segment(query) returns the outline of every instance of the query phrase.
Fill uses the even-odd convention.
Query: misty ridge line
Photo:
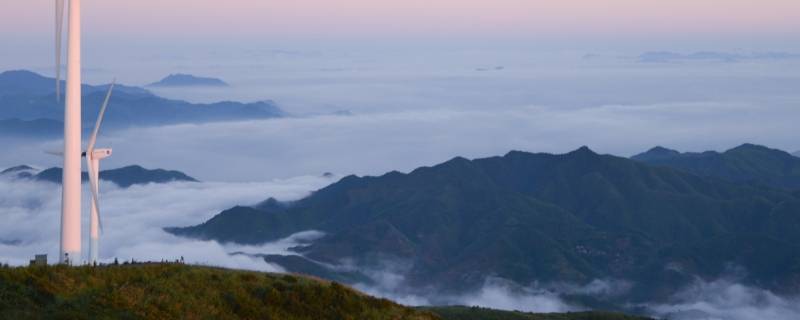
[[[259,119],[283,117],[288,115],[272,101],[262,100],[250,103],[243,103],[228,101],[195,104],[180,100],[162,98],[143,88],[118,85],[112,102],[113,107],[104,121],[110,130],[140,126],[155,126],[176,123],[198,123],[214,121],[228,121],[246,119]],[[27,71],[7,71],[0,74],[0,119],[6,126],[0,131],[8,135],[23,138],[55,138],[58,130],[50,130],[59,127],[63,127],[61,109],[54,97],[52,79]],[[82,113],[83,122],[88,126],[98,110],[108,85],[82,85],[84,109]],[[17,105],[25,105],[25,108],[13,108]],[[206,81],[199,78],[194,81]]]
[[[549,168],[548,161],[566,165],[564,168],[551,168],[551,172],[565,172],[568,176],[576,171],[601,172],[606,173],[603,168],[618,169],[632,167],[637,170],[616,172],[606,178],[616,182],[625,181],[628,175],[636,176],[640,171],[644,177],[658,176],[657,182],[648,182],[647,187],[668,188],[668,194],[692,194],[692,190],[702,190],[706,197],[715,198],[723,194],[738,194],[742,192],[760,192],[775,193],[767,197],[777,196],[776,201],[785,200],[793,204],[791,192],[779,188],[783,182],[766,179],[763,183],[773,183],[775,187],[753,190],[747,189],[722,191],[715,188],[727,189],[733,186],[721,181],[730,179],[725,171],[704,173],[695,168],[669,169],[663,164],[646,165],[649,161],[669,159],[678,160],[687,157],[701,161],[718,161],[734,163],[756,159],[764,165],[774,160],[792,163],[796,169],[800,166],[800,158],[794,157],[783,151],[750,144],[745,144],[722,152],[705,152],[701,154],[684,154],[664,148],[654,148],[633,158],[637,161],[615,157],[599,155],[584,147],[567,154],[531,154],[523,152],[511,152],[503,156],[471,160],[458,157],[444,163],[430,167],[421,167],[407,174],[390,172],[381,176],[360,178],[349,176],[332,185],[313,193],[311,197],[283,205],[272,200],[249,208],[238,206],[224,211],[200,225],[190,228],[176,228],[169,231],[181,235],[206,239],[215,238],[223,242],[257,243],[261,241],[267,241],[304,228],[300,226],[295,229],[282,229],[284,225],[293,225],[280,218],[299,216],[301,220],[319,221],[312,216],[304,217],[309,213],[308,208],[326,208],[325,216],[331,216],[337,221],[349,221],[346,207],[342,209],[339,204],[354,201],[352,208],[359,208],[358,198],[370,204],[369,195],[373,192],[390,194],[378,198],[393,199],[390,195],[396,192],[407,195],[411,192],[403,181],[445,181],[454,180],[466,185],[481,188],[476,185],[515,184],[513,176],[492,171],[505,164],[516,164],[514,171],[522,175],[517,183],[524,187],[529,183],[536,185],[537,172],[545,172],[542,167]],[[371,293],[389,297],[407,304],[430,304],[447,303],[434,297],[452,297],[450,301],[482,300],[471,294],[452,293],[452,289],[443,288],[423,281],[423,287],[408,282],[410,276],[415,274],[409,266],[416,263],[400,260],[386,260],[380,257],[374,258],[367,256],[365,260],[347,256],[347,252],[355,252],[347,248],[348,244],[369,243],[393,243],[402,248],[410,237],[426,238],[412,231],[400,229],[401,225],[396,222],[375,222],[361,218],[354,222],[352,232],[337,226],[335,221],[330,225],[323,216],[318,225],[330,235],[314,243],[294,249],[308,258],[304,260],[342,274],[332,274],[355,282],[358,288]],[[518,301],[539,301],[538,306],[552,306],[553,311],[578,310],[591,307],[581,305],[567,296],[586,292],[596,297],[613,297],[636,292],[630,285],[639,280],[597,280],[589,284],[558,282],[543,285],[489,286],[484,283],[470,292],[480,292],[477,296],[528,297]],[[685,269],[676,261],[676,265],[668,264],[668,271],[683,275],[689,282],[685,286],[691,286],[693,281],[709,282],[705,277],[717,277],[713,275],[693,275],[691,268]],[[754,292],[752,297],[772,294],[779,302],[790,298],[774,295],[767,289],[752,287],[752,283],[748,284],[735,283],[729,287],[733,290],[747,289]],[[496,173],[489,176],[511,179],[502,183],[482,180],[486,172],[480,173],[472,172],[470,168],[479,168]],[[454,186],[418,185],[423,194],[431,193],[438,200],[437,190],[446,190]],[[290,262],[289,266],[303,266],[303,260],[277,260],[273,257],[265,256],[265,260],[286,266],[285,262]],[[376,206],[383,209],[365,210],[379,213],[392,218],[390,204],[378,202]],[[590,242],[577,247],[586,252],[596,252],[602,248],[593,248]],[[363,273],[369,281],[361,282],[351,275],[353,271]],[[770,165],[765,165],[765,171],[753,173],[764,177],[771,177]],[[719,314],[720,307],[698,311],[708,315]],[[673,297],[662,297],[666,301],[656,300],[652,306],[664,306]],[[501,274],[497,279],[509,283],[527,283],[516,279],[503,279]],[[249,231],[273,228],[277,234],[262,233]],[[635,303],[631,308],[643,308],[652,312],[647,304]],[[437,221],[435,210],[423,211],[431,214],[426,219]],[[336,199],[349,194],[360,194],[356,199]],[[736,188],[747,188],[749,181],[737,182]],[[749,305],[756,310],[763,311],[770,308],[759,305]],[[791,169],[787,177],[800,182],[800,176],[791,174]],[[474,191],[479,194],[496,194],[490,190]],[[533,174],[533,182],[525,182],[528,174]],[[664,314],[671,314],[678,311],[663,309]],[[676,185],[688,184],[693,187],[681,187],[675,190]],[[375,225],[377,230],[359,229]],[[560,212],[556,215],[570,216],[570,212]],[[621,189],[618,193],[628,194],[629,189]],[[724,200],[739,203],[739,198]],[[701,179],[700,175],[713,175],[706,179]],[[315,250],[329,248],[333,250],[320,252]],[[479,272],[483,275],[491,275],[491,272]],[[569,178],[570,184],[579,179]],[[741,279],[743,283],[750,282],[750,279]],[[389,238],[382,238],[379,234],[386,234]],[[247,221],[248,225],[242,226],[241,221]],[[576,220],[569,224],[581,225]],[[427,179],[422,177],[439,177],[436,179]],[[427,203],[424,199],[417,199],[421,203]],[[429,235],[433,237],[446,231]],[[391,251],[393,245],[384,248]],[[514,193],[507,190],[501,194]],[[591,182],[581,185],[596,185]],[[435,295],[424,294],[436,291]],[[467,201],[470,207],[476,205]],[[515,301],[510,298],[500,300]],[[791,212],[782,210],[786,215]],[[743,203],[742,207],[751,207]],[[234,235],[229,232],[236,229]],[[723,257],[720,261],[727,262]],[[455,203],[461,203],[456,198]],[[501,201],[512,203],[516,201]],[[563,203],[559,206],[569,206]],[[320,263],[320,258],[326,259]],[[360,235],[366,236],[361,240]],[[343,252],[344,256],[337,254]]]

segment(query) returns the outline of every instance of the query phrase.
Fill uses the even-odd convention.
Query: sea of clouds
[[[529,51],[419,51],[415,49],[366,53],[347,49],[336,52],[268,49],[215,48],[212,52],[126,52],[123,56],[92,49],[87,60],[86,79],[95,84],[116,77],[125,84],[147,84],[175,71],[219,77],[233,85],[229,88],[157,90],[158,95],[201,102],[229,99],[249,101],[271,99],[295,116],[281,119],[188,124],[102,132],[98,145],[114,147],[114,156],[102,162],[105,169],[132,164],[183,171],[205,182],[143,185],[122,189],[104,182],[101,194],[105,228],[100,251],[104,261],[180,259],[193,263],[267,271],[283,271],[280,267],[246,255],[230,256],[229,252],[292,254],[287,248],[322,236],[313,230],[260,246],[243,246],[180,238],[164,233],[162,227],[195,225],[232,206],[254,204],[273,196],[280,200],[297,200],[347,174],[378,175],[393,170],[408,171],[459,156],[470,158],[501,155],[511,150],[562,153],[586,145],[597,151],[626,157],[659,145],[686,151],[723,150],[748,142],[798,151],[797,130],[800,79],[797,61],[687,64],[640,64],[629,61],[580,58],[587,52],[557,52],[545,55]],[[361,290],[411,305],[459,304],[548,313],[584,309],[561,298],[564,293],[612,294],[626,285],[618,280],[598,280],[586,286],[565,285],[514,284],[502,279],[488,279],[482,289],[454,296],[403,288],[403,273],[388,267],[369,272],[376,284],[355,286]],[[25,264],[35,253],[57,256],[59,232],[60,186],[46,182],[0,179],[0,263]],[[698,281],[666,302],[636,305],[654,316],[676,319],[799,319],[798,301],[729,280]],[[0,168],[24,164],[46,167],[60,165],[60,160],[43,154],[42,150],[59,149],[61,141],[23,141],[1,138]],[[29,63],[31,69],[47,73],[51,68]],[[1,62],[19,68],[19,58]],[[332,178],[322,176],[326,171],[338,174]]]
[[[240,204],[255,204],[272,196],[282,200],[292,200],[305,196],[310,192],[331,182],[331,178],[307,176],[289,179],[255,183],[178,182],[166,184],[137,185],[126,189],[120,188],[110,182],[101,181],[101,205],[103,232],[101,237],[100,254],[102,262],[135,260],[146,261],[176,260],[182,257],[188,262],[192,263],[268,271],[281,271],[280,267],[268,264],[262,260],[242,255],[230,256],[231,252],[290,254],[287,249],[301,242],[319,236],[313,232],[301,233],[279,241],[258,246],[243,246],[175,237],[163,231],[163,227],[195,225],[209,219],[221,211]],[[0,178],[0,238],[0,262],[15,265],[25,265],[34,254],[48,254],[52,262],[58,258],[60,227],[61,186],[54,183],[6,178]],[[83,220],[84,235],[88,235],[88,213]],[[84,239],[84,253],[88,253],[88,239]],[[88,208],[88,197],[84,197],[83,209]],[[88,188],[84,183],[84,195],[88,195]]]
[[[611,105],[571,110],[539,106],[510,108],[506,110],[449,110],[443,109],[356,115],[326,115],[266,120],[179,125],[134,129],[104,133],[98,145],[114,147],[115,155],[102,164],[107,169],[136,163],[151,168],[177,169],[203,180],[226,181],[257,181],[331,172],[344,174],[377,175],[394,170],[406,172],[418,167],[434,165],[458,156],[470,158],[502,155],[512,150],[559,153],[568,152],[585,145],[600,153],[629,156],[659,145],[686,151],[725,150],[747,142],[790,150],[798,149],[795,130],[800,108],[790,103],[772,105],[769,113],[760,105],[746,103],[689,102],[657,105]],[[58,158],[44,156],[42,150],[58,149],[63,142],[52,141],[17,143],[12,141],[6,144],[7,155],[0,157],[0,167],[29,163],[32,158],[47,166],[60,166]]]

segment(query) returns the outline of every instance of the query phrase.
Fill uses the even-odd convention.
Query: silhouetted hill
[[[792,154],[793,155],[796,157],[800,157],[800,151],[797,151]]]
[[[179,171],[171,171],[160,169],[149,170],[137,165],[134,165],[121,168],[100,171],[100,179],[112,182],[124,188],[139,184],[158,183],[165,183],[178,181],[197,182],[197,180]],[[62,183],[62,168],[48,168],[32,176],[32,178],[41,181],[47,181],[57,183]],[[82,171],[82,181],[88,182],[88,174]]]
[[[703,176],[720,178],[732,182],[758,184],[775,187],[795,189],[800,189],[800,158],[795,157],[784,151],[751,144],[745,144],[721,153],[713,151],[708,151],[700,153],[680,153],[676,151],[658,147],[633,157],[632,159],[654,165],[666,166],[682,170]]]
[[[55,101],[55,78],[45,77],[33,72],[25,70],[13,70],[0,73],[0,99],[5,99],[6,97],[35,95],[34,96],[48,95]],[[122,92],[130,95],[147,96],[153,96],[153,94],[146,90],[141,88],[122,85],[115,85],[115,92]],[[108,85],[92,86],[94,85],[82,84],[82,91],[84,94],[97,93],[97,92],[104,93],[108,90]],[[65,94],[63,90],[66,85],[64,80],[62,80],[62,90],[61,95]]]
[[[4,176],[13,178],[18,179],[24,179],[31,178],[39,171],[32,167],[25,165],[21,165],[13,167],[0,171],[0,177]]]
[[[172,74],[159,81],[148,85],[154,87],[173,87],[196,86],[215,86],[220,87],[229,86],[226,82],[216,78],[203,77],[199,77],[187,74]]]
[[[146,126],[170,124],[259,119],[271,118],[285,116],[284,112],[271,101],[264,101],[245,103],[226,101],[208,104],[195,104],[184,101],[167,99],[156,96],[144,89],[117,85],[104,124],[105,129],[125,128],[133,126]],[[50,121],[44,126],[40,123],[16,123],[17,128],[12,132],[39,135],[53,134],[56,129],[63,126],[63,98],[61,104],[55,100],[55,80],[27,71],[9,71],[0,73],[0,119],[15,119],[27,121],[44,119]],[[82,118],[85,128],[93,126],[106,92],[108,85],[98,86],[84,85]]]
[[[295,276],[171,264],[147,264],[94,267],[69,267],[61,266],[16,268],[0,267],[0,318],[5,319],[302,319],[361,319],[407,320],[441,319],[430,312],[404,307],[390,301],[371,297],[336,283]]]
[[[312,261],[335,265],[346,260],[364,268],[377,268],[384,261],[401,261],[410,267],[403,273],[405,283],[415,288],[437,287],[457,291],[479,288],[488,275],[511,280],[519,284],[563,282],[586,283],[594,279],[627,279],[636,285],[618,298],[637,299],[663,298],[697,278],[711,279],[723,275],[729,265],[738,265],[750,271],[743,282],[783,292],[800,292],[800,255],[800,192],[730,182],[613,156],[599,155],[584,147],[564,155],[536,154],[515,151],[501,157],[472,160],[457,158],[436,166],[420,168],[408,174],[392,172],[379,177],[346,177],[300,201],[281,207],[237,207],[224,211],[201,225],[166,230],[178,235],[236,243],[255,244],[275,240],[299,231],[320,230],[327,235],[313,244],[294,249]]]
[[[35,170],[34,168],[26,165],[19,165],[21,166],[17,166],[5,169],[1,171],[0,170],[0,175],[5,174],[17,173],[18,172],[31,170]]]

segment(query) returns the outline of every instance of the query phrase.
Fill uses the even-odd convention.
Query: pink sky
[[[577,35],[590,36],[695,35],[735,35],[746,34],[797,35],[800,29],[800,0],[479,0],[282,0],[83,0],[87,28],[87,32],[102,34],[114,33],[135,36],[162,36],[166,37],[208,35],[308,36],[312,37],[407,36],[411,37],[440,36],[564,36]],[[53,0],[5,0],[0,11],[0,37],[51,32]]]

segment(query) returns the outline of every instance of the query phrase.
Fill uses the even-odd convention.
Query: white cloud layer
[[[770,292],[724,279],[710,282],[698,281],[675,295],[668,304],[653,304],[647,306],[653,315],[667,319],[682,320],[750,320],[759,319],[782,320],[791,320],[800,319],[800,297],[782,297]]]
[[[114,147],[116,153],[103,164],[106,169],[135,163],[152,168],[179,169],[202,180],[229,181],[255,181],[329,172],[344,174],[380,174],[393,170],[409,171],[417,167],[439,163],[456,156],[477,157],[501,155],[511,150],[561,153],[586,145],[599,152],[628,156],[659,145],[692,151],[723,150],[748,142],[792,150],[799,148],[796,139],[796,119],[800,118],[800,108],[788,103],[771,106],[771,112],[764,112],[764,106],[744,103],[695,102],[651,105],[610,105],[592,108],[566,110],[552,107],[522,107],[491,111],[444,110],[414,111],[348,116],[327,116],[143,128],[111,133],[100,142]],[[0,165],[10,166],[20,164],[59,165],[58,159],[50,159],[40,151],[59,148],[61,141],[42,143],[9,145],[10,152],[0,160]]]
[[[101,237],[100,254],[102,261],[109,262],[116,257],[121,261],[133,259],[144,261],[176,260],[183,256],[187,262],[220,266],[268,271],[280,271],[279,267],[267,264],[262,260],[241,255],[231,256],[229,252],[255,252],[269,254],[289,254],[287,249],[319,234],[311,232],[302,233],[289,238],[259,246],[243,246],[179,238],[163,232],[162,227],[195,225],[234,205],[253,204],[272,197],[282,200],[295,200],[332,182],[332,178],[307,176],[259,183],[177,183],[138,185],[123,190],[108,182],[101,184],[101,208],[103,216],[104,232]],[[60,218],[60,185],[44,182],[0,178],[0,242],[0,262],[23,266],[36,253],[47,253],[51,260],[57,259]],[[84,214],[84,235],[88,235],[88,214]],[[88,251],[88,239],[84,239],[84,256]],[[88,209],[88,198],[82,207]],[[84,195],[89,194],[84,183]]]

